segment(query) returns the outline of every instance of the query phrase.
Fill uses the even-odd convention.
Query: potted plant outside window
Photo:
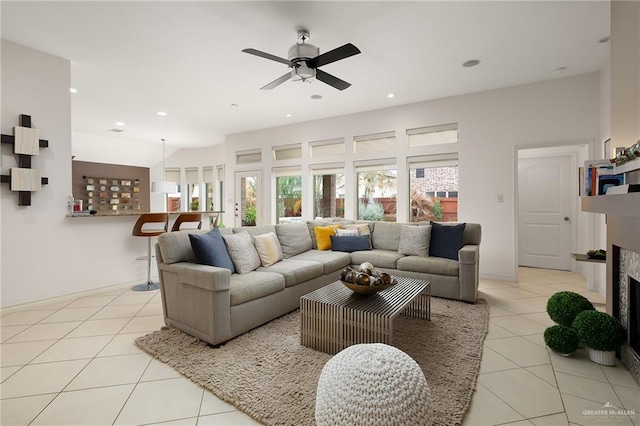
[[[574,320],[579,313],[588,310],[595,310],[593,304],[586,298],[578,293],[567,291],[562,291],[556,293],[550,297],[547,303],[547,312],[552,320],[558,324],[571,328]]]
[[[579,345],[579,340],[576,331],[569,327],[561,325],[555,325],[546,329],[544,333],[544,340],[546,345],[553,351],[564,356],[569,356],[577,350]]]
[[[597,363],[610,366],[615,365],[615,352],[624,341],[625,335],[625,331],[618,321],[606,312],[595,311],[584,311],[577,315],[572,326],[577,333],[579,341],[588,349],[590,359]]]

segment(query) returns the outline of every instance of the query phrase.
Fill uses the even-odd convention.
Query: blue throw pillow
[[[227,250],[225,243],[218,228],[216,228],[205,234],[199,234],[193,233],[189,234],[190,242],[198,263],[229,269],[234,274],[235,268]]]
[[[370,235],[344,236],[330,236],[331,242],[331,250],[334,251],[349,252],[365,250],[371,250]]]
[[[447,258],[454,260],[458,260],[458,252],[463,246],[463,236],[466,223],[463,223],[455,225],[445,225],[435,222],[431,222],[432,226],[429,253],[430,256]]]

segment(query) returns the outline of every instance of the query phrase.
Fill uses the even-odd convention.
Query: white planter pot
[[[615,366],[615,359],[616,351],[604,351],[594,350],[589,348],[588,353],[589,359],[599,364],[609,366]]]

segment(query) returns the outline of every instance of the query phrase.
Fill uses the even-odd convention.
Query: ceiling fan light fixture
[[[307,65],[303,63],[299,66],[292,69],[292,81],[306,81],[315,78],[316,74],[316,70],[307,66]]]

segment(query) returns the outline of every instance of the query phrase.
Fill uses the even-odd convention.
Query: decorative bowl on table
[[[340,281],[355,293],[365,295],[373,294],[386,289],[397,281],[386,272],[377,271],[370,262],[365,262],[356,269],[349,267],[344,268],[340,275]]]

